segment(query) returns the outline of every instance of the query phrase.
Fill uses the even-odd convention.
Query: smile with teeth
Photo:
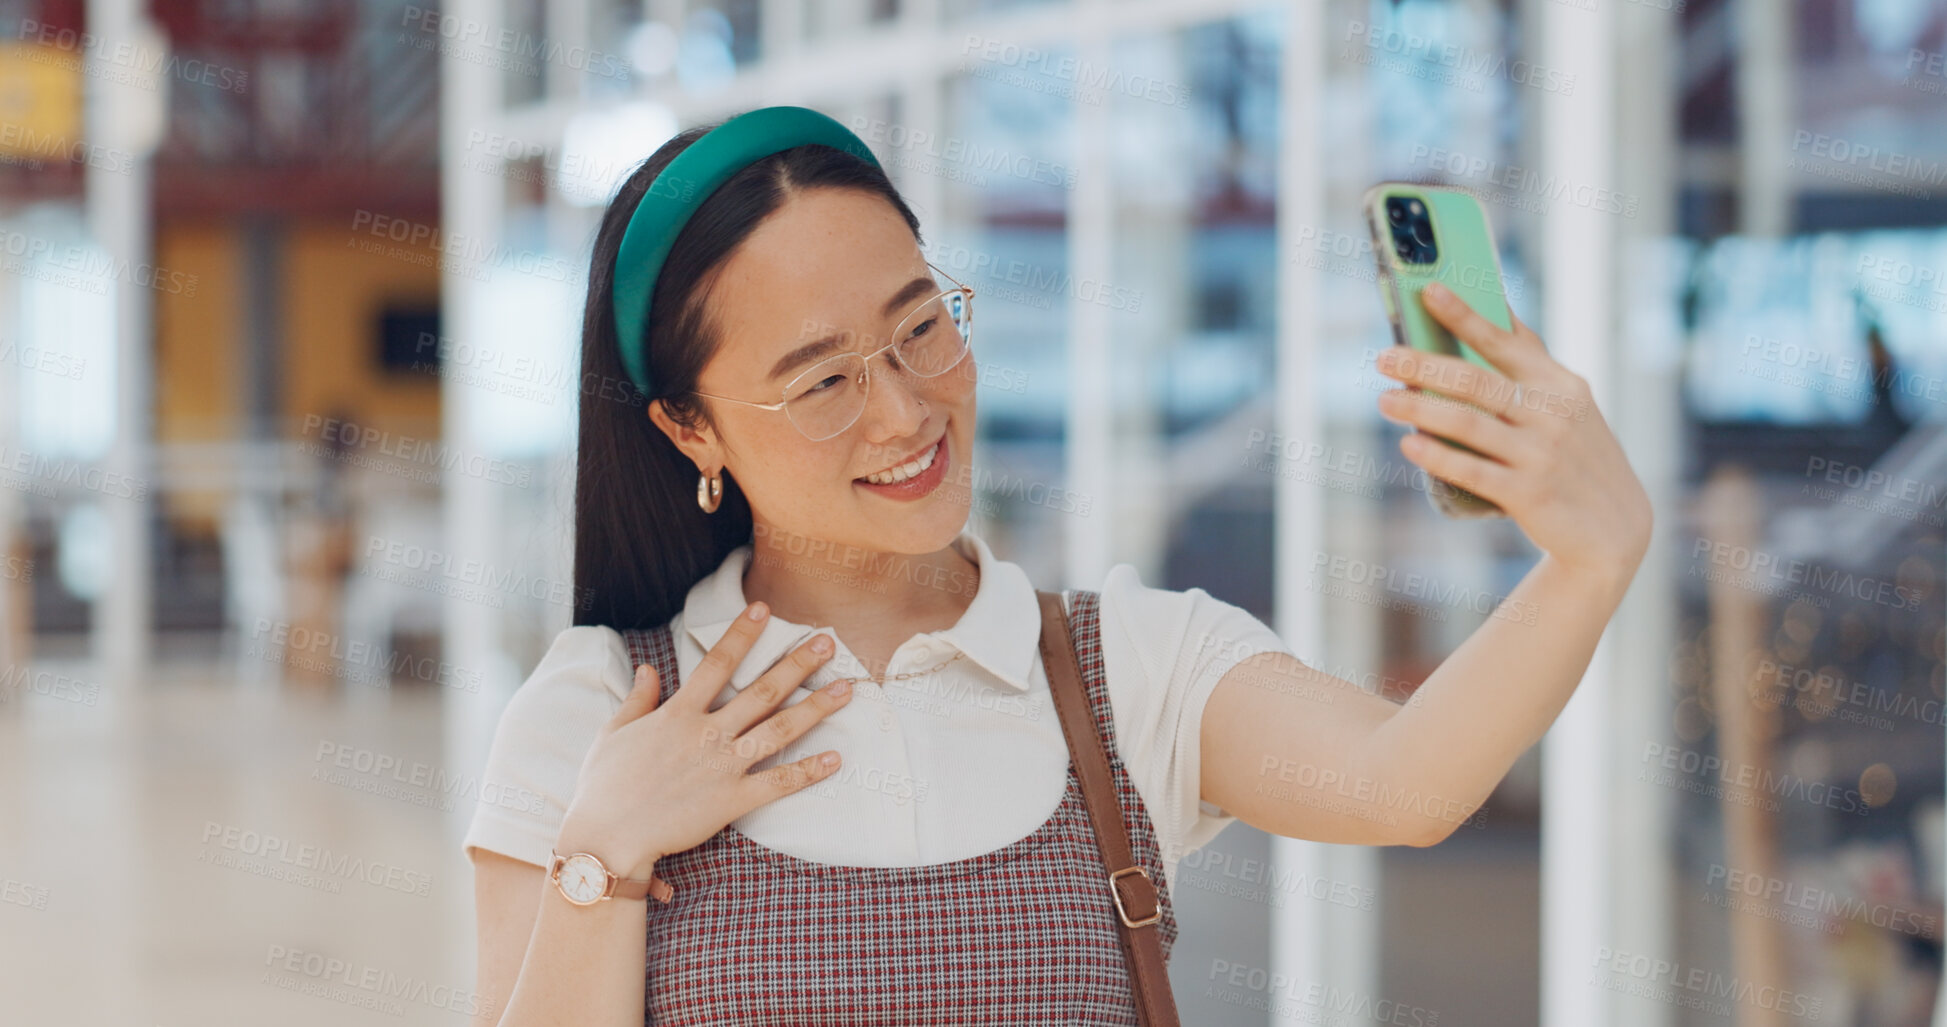
[[[937,458],[939,447],[937,442],[918,457],[902,465],[866,476],[862,479],[870,483],[882,485],[893,484],[906,480],[928,469]]]

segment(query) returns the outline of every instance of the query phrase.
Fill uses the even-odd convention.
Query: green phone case
[[[1491,371],[1494,366],[1450,333],[1424,309],[1419,295],[1427,285],[1439,280],[1487,320],[1508,331],[1513,327],[1504,294],[1501,266],[1485,210],[1473,195],[1457,188],[1401,182],[1381,182],[1366,192],[1363,204],[1379,267],[1379,285],[1396,341],[1423,352],[1456,355]],[[1432,264],[1408,264],[1395,251],[1384,208],[1387,197],[1415,197],[1427,206],[1431,218],[1437,255]],[[1451,517],[1506,516],[1497,505],[1471,492],[1429,477],[1429,499],[1438,510]],[[1447,444],[1471,452],[1478,452],[1460,443],[1434,436]]]

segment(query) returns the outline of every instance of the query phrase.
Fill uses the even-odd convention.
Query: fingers
[[[1420,352],[1404,346],[1396,346],[1380,354],[1375,363],[1376,369],[1390,377],[1416,387],[1467,400],[1500,417],[1515,420],[1518,413],[1516,383],[1502,375],[1459,357]]]
[[[1512,515],[1516,512],[1509,507],[1515,473],[1508,467],[1487,458],[1466,452],[1428,435],[1415,433],[1404,436],[1400,442],[1401,451],[1408,460],[1423,468],[1432,476],[1494,502]]]
[[[780,765],[749,776],[750,787],[757,793],[755,805],[761,805],[795,792],[829,777],[839,769],[841,761],[837,751],[827,751],[789,763]]]
[[[740,755],[751,754],[753,763],[785,749],[837,710],[848,704],[853,693],[851,681],[839,681],[815,691],[802,701],[791,705],[756,724],[736,738],[735,748]]]
[[[1546,351],[1545,342],[1510,309],[1509,316],[1512,329],[1518,338],[1530,340],[1535,348]]]
[[[1400,389],[1382,393],[1379,403],[1382,414],[1392,420],[1415,426],[1424,431],[1463,443],[1502,463],[1513,463],[1525,444],[1520,429],[1499,418],[1453,399],[1445,398],[1436,394]]]
[[[1475,311],[1443,284],[1435,281],[1419,293],[1424,307],[1435,319],[1501,371],[1517,381],[1526,381],[1543,371],[1550,359],[1533,333],[1527,333],[1525,338],[1512,331],[1500,328]]]
[[[1520,425],[1553,420],[1585,421],[1593,411],[1592,398],[1585,381],[1552,361],[1548,368],[1519,383],[1461,357],[1417,351],[1405,346],[1394,346],[1378,355],[1374,367],[1382,373],[1411,386],[1466,400],[1510,423]]]
[[[731,624],[717,643],[710,648],[694,673],[681,683],[670,703],[700,712],[707,710],[709,704],[721,691],[761,633],[769,613],[768,606],[761,601],[751,603]]]
[[[723,723],[724,729],[731,738],[741,735],[773,710],[819,666],[834,655],[831,635],[814,634],[714,713]]]
[[[620,706],[612,716],[608,725],[610,729],[618,728],[654,710],[658,704],[660,696],[659,676],[651,664],[644,663],[636,667],[632,687]]]

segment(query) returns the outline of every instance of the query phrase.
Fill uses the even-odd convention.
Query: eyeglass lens
[[[971,327],[971,297],[935,272],[941,292],[916,306],[898,325],[892,337],[900,364],[915,376],[931,378],[959,365],[969,347]],[[829,438],[849,428],[863,410],[867,396],[865,352],[855,350],[830,357],[798,376],[786,390],[786,412],[800,431],[816,442]]]

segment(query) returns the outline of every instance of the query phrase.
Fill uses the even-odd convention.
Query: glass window
[[[980,436],[971,522],[1001,555],[1020,564],[1040,582],[1057,579],[1062,565],[1065,517],[1086,516],[1094,498],[1073,494],[1066,479],[1064,440],[1069,377],[1066,336],[1072,282],[1068,265],[1068,205],[1073,184],[1072,113],[1065,100],[993,73],[994,67],[977,64],[945,83],[941,118],[936,125],[896,116],[862,134],[921,207],[926,257],[976,291],[973,354],[979,365]]]

